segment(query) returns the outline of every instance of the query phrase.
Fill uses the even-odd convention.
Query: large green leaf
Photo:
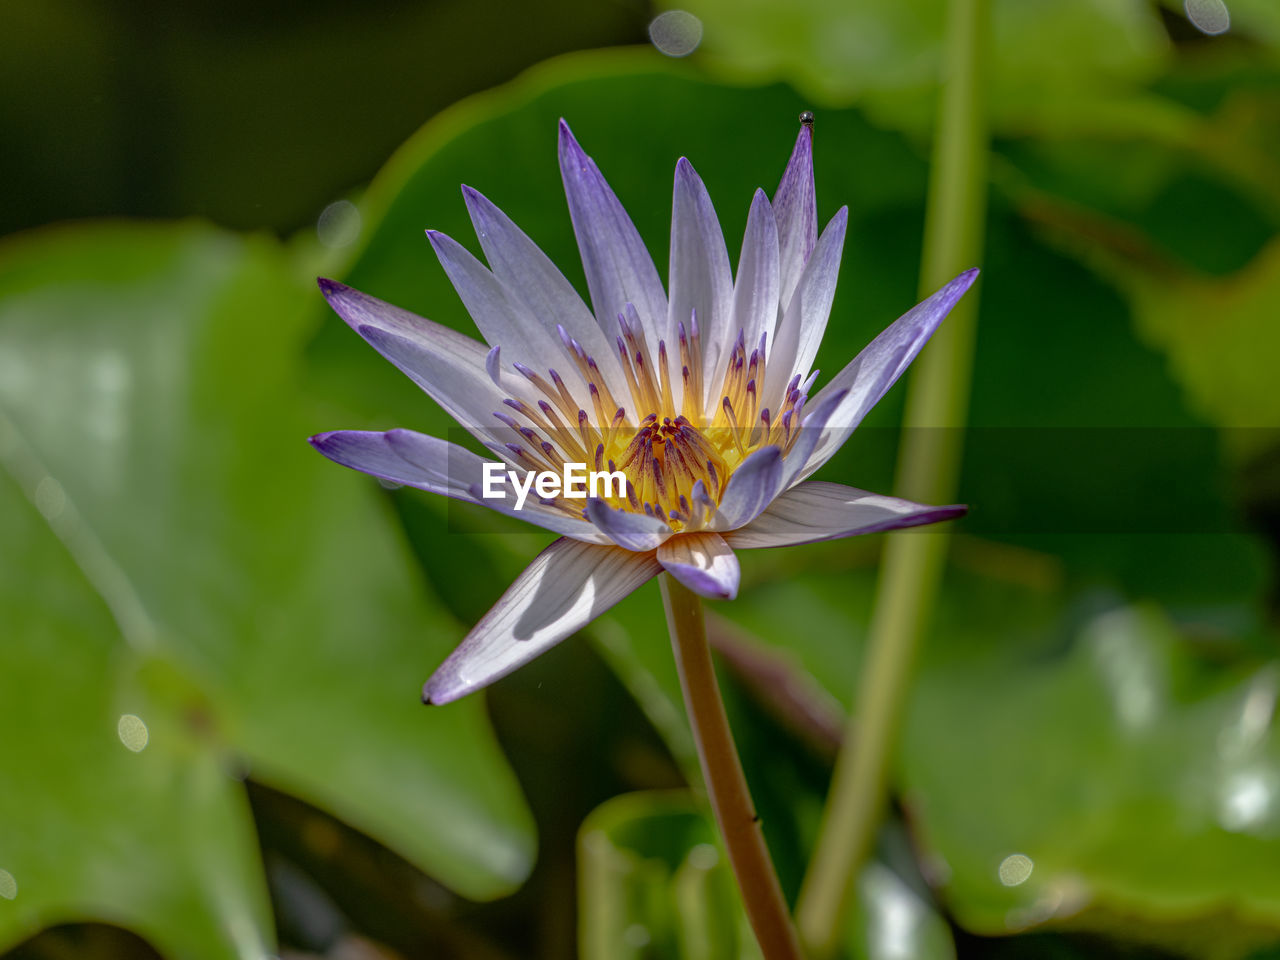
[[[0,901],[0,943],[60,920],[93,916],[127,922],[177,956],[258,956],[270,938],[249,821],[232,775],[249,775],[334,812],[466,895],[485,899],[511,890],[529,870],[533,845],[529,815],[476,701],[446,710],[425,710],[417,700],[421,679],[462,634],[458,624],[432,607],[411,574],[411,554],[389,527],[387,507],[356,475],[335,468],[306,447],[305,436],[326,425],[299,391],[297,363],[315,293],[297,283],[282,251],[265,238],[242,240],[204,227],[99,225],[66,228],[9,241],[0,258],[0,460],[5,470],[3,609],[7,630],[0,698],[7,733],[0,743],[0,865],[18,884],[14,902]],[[136,757],[125,748],[142,730],[126,713],[151,730],[150,744]]]
[[[1280,934],[1280,883],[1273,866],[1280,849],[1280,745],[1271,733],[1278,665],[1210,669],[1157,608],[1120,608],[1082,618],[1073,630],[1016,595],[966,622],[966,604],[951,604],[936,635],[936,649],[917,686],[903,744],[903,790],[943,891],[962,924],[995,934],[1046,924],[1136,935],[1198,956],[1238,956]],[[983,642],[976,631],[989,635],[1023,632],[1022,651]],[[1066,633],[1070,647],[1055,652]]]

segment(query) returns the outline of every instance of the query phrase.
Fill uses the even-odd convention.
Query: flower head
[[[705,597],[732,598],[738,590],[739,568],[734,549],[799,544],[932,522],[960,515],[962,506],[933,507],[807,478],[833,455],[908,365],[977,274],[969,270],[896,321],[815,394],[813,362],[831,310],[847,220],[843,207],[818,234],[809,124],[802,127],[773,202],[756,190],[735,275],[708,192],[686,158],[676,164],[667,290],[621,203],[562,120],[559,155],[566,195],[588,283],[592,310],[539,248],[495,206],[468,186],[463,193],[488,266],[444,234],[428,230],[431,245],[485,340],[485,344],[328,279],[319,285],[336,312],[464,426],[516,477],[578,465],[626,480],[579,499],[567,489],[527,497],[509,485],[494,494],[482,457],[443,440],[406,430],[329,432],[310,439],[327,458],[378,477],[508,512],[561,535],[527,568],[425,685],[424,700],[442,704],[489,684],[571,634],[663,570]]]

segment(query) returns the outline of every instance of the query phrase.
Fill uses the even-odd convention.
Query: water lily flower
[[[955,518],[964,507],[923,505],[808,477],[834,455],[874,404],[893,385],[978,273],[967,271],[893,323],[816,393],[813,363],[830,314],[848,219],[842,207],[818,235],[810,125],[803,125],[772,203],[762,189],[754,194],[735,275],[711,199],[688,160],[681,158],[675,169],[668,285],[666,289],[634,225],[597,167],[561,120],[558,159],[589,289],[591,309],[537,245],[480,192],[462,188],[488,267],[443,233],[427,231],[431,245],[483,337],[483,343],[334,281],[318,281],[337,314],[475,436],[514,476],[561,471],[567,463],[625,475],[626,485],[583,500],[560,494],[522,498],[508,485],[490,497],[484,458],[460,446],[409,430],[328,432],[310,438],[317,450],[340,464],[395,482],[506,512],[560,535],[518,578],[425,684],[424,701],[446,703],[493,682],[569,636],[662,571],[705,597],[733,598],[739,587],[738,549],[789,546]]]

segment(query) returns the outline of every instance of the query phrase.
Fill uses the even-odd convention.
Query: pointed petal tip
[[[346,285],[334,280],[323,277],[317,277],[317,284],[323,295],[327,298],[340,294],[350,289]]]
[[[421,697],[423,704],[427,706],[442,706],[456,701],[470,691],[465,686],[461,687],[456,683],[452,684],[448,683],[449,678],[440,676],[441,671],[437,670],[423,685]]]
[[[558,123],[558,140],[562,151],[568,148],[571,148],[581,152],[581,149],[567,121],[562,116]]]

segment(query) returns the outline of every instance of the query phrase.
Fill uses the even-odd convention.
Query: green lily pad
[[[175,956],[261,957],[272,938],[252,829],[237,775],[291,792],[366,831],[464,895],[485,899],[509,892],[527,876],[534,850],[530,817],[477,701],[430,711],[418,703],[421,680],[463,633],[415,583],[408,547],[394,531],[386,504],[354,474],[335,469],[309,449],[304,438],[329,424],[299,392],[298,356],[308,334],[312,287],[299,286],[281,249],[263,237],[244,240],[198,225],[134,226],[105,224],[60,229],[10,240],[0,255],[0,460],[4,479],[3,613],[8,630],[0,699],[8,734],[0,742],[1,865],[16,885],[16,897],[0,901],[0,945],[61,920],[96,918],[128,924]]]

